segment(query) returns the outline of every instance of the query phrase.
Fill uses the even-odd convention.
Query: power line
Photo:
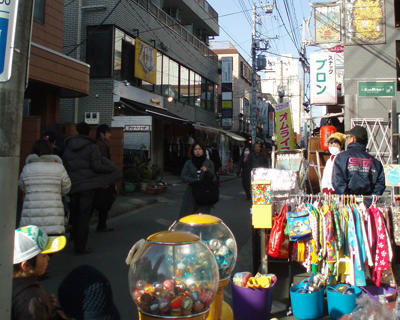
[[[64,6],[64,8],[68,7],[70,5],[76,1],[77,0],[73,0],[71,1]]]

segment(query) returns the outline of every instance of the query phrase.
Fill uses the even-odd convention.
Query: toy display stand
[[[224,301],[223,294],[224,289],[228,284],[231,273],[235,266],[237,255],[237,245],[233,234],[229,228],[224,224],[220,218],[210,215],[200,213],[187,216],[182,218],[171,226],[169,230],[176,231],[185,231],[193,233],[199,236],[204,242],[208,244],[212,252],[220,257],[221,251],[225,251],[225,261],[231,261],[224,267],[219,264],[218,260],[220,280],[216,296],[211,304],[209,314],[206,320],[233,320],[233,312],[230,306]],[[217,254],[218,249],[214,248],[215,244],[219,240],[220,250]],[[229,250],[227,251],[223,249],[225,245]]]

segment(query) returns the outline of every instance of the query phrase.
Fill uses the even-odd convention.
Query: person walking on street
[[[344,148],[346,137],[345,135],[339,132],[334,132],[328,139],[328,143],[329,151],[331,154],[330,158],[326,162],[321,182],[322,192],[325,194],[334,194],[335,192],[332,183],[332,175],[334,162],[337,156]]]
[[[78,133],[78,137],[71,137],[66,140],[66,144],[63,156],[64,164],[70,177],[72,184],[70,193],[71,203],[71,217],[70,221],[72,225],[71,235],[74,240],[74,250],[76,255],[80,255],[89,253],[93,250],[87,248],[87,243],[89,231],[89,223],[95,190],[99,188],[104,187],[116,182],[122,178],[122,174],[118,167],[101,155],[99,148],[96,144],[95,140],[89,137],[90,127],[87,123],[81,122],[75,127]]]
[[[249,156],[248,158],[249,164],[251,169],[262,167],[266,168],[268,164],[268,161],[266,155],[262,152],[261,151],[261,144],[257,142],[257,143],[254,144],[253,151]]]
[[[210,153],[210,160],[213,162],[214,166],[214,171],[216,179],[218,186],[220,186],[220,179],[218,173],[218,171],[222,168],[222,164],[221,159],[219,155],[218,147],[217,143],[213,143],[211,144]]]
[[[251,200],[251,170],[248,158],[250,154],[250,148],[246,146],[240,158],[238,166],[237,177],[241,174],[242,180],[242,186],[246,194],[246,196],[247,200]]]
[[[336,194],[372,195],[382,195],[385,189],[385,177],[382,163],[366,152],[366,146],[368,142],[368,135],[366,129],[360,126],[356,126],[346,133],[347,149],[348,150],[337,155],[334,164],[332,178],[332,184]],[[372,202],[369,200],[364,200],[368,206]]]
[[[191,184],[195,182],[207,180],[212,181],[214,178],[214,166],[212,161],[206,158],[206,150],[203,144],[196,142],[191,145],[189,152],[189,159],[184,166],[181,173],[181,180],[189,185],[188,186],[184,194],[182,201],[179,218],[195,213],[204,213],[209,214],[213,206],[214,205],[208,205],[200,206],[195,203],[195,201]]]
[[[64,206],[61,198],[69,193],[71,186],[71,181],[64,167],[61,159],[57,155],[53,155],[53,148],[49,141],[45,139],[40,139],[34,143],[32,150],[32,154],[27,157],[26,164],[23,169],[18,183],[20,188],[25,195],[19,226],[36,225],[49,235],[61,235],[65,234],[64,215]]]
[[[111,209],[112,205],[115,200],[116,196],[116,189],[115,184],[110,184],[101,188],[96,189],[94,198],[93,207],[98,213],[98,217],[97,232],[109,232],[115,229],[107,227],[107,223],[108,213]],[[110,141],[111,135],[111,130],[109,126],[105,124],[97,126],[96,137],[96,141],[100,151],[101,155],[111,161],[109,148],[106,143],[106,142]]]

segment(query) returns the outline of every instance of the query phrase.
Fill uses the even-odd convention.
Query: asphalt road
[[[49,264],[48,271],[51,277],[41,282],[45,290],[49,294],[53,293],[57,295],[58,286],[70,270],[79,265],[87,264],[96,267],[108,277],[112,285],[115,303],[121,314],[122,319],[138,319],[137,309],[129,293],[128,280],[128,267],[124,262],[127,254],[134,243],[140,239],[145,238],[154,233],[165,230],[177,219],[181,201],[186,185],[181,184],[169,188],[163,199],[157,203],[111,218],[108,223],[109,227],[115,228],[115,232],[105,233],[95,233],[95,225],[91,225],[91,232],[89,236],[89,247],[93,248],[93,253],[82,256],[74,256],[72,243],[68,243],[64,250],[53,255]],[[250,201],[245,200],[246,196],[242,188],[240,178],[222,183],[220,190],[220,200],[211,214],[220,217],[233,233],[237,242],[239,254],[235,271],[252,271],[251,234],[251,217],[249,213]],[[231,305],[230,287],[225,289],[225,301]]]

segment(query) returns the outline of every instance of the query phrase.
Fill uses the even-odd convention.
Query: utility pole
[[[252,43],[252,94],[251,115],[252,137],[252,144],[253,146],[256,142],[256,134],[257,128],[256,115],[257,109],[256,102],[257,86],[256,73],[257,69],[256,62],[256,12],[256,6],[254,2],[253,3],[253,20]]]
[[[0,319],[10,319],[11,315],[11,303],[13,260],[14,234],[16,218],[20,148],[23,103],[26,80],[26,74],[29,55],[31,22],[32,16],[33,0],[27,1],[19,1],[16,5],[18,9],[15,33],[14,49],[11,78],[5,82],[0,82],[0,245]]]
[[[305,37],[305,29],[306,21],[303,17],[303,25],[302,44],[301,53],[302,73],[302,80],[301,101],[301,106],[304,106],[305,100],[305,76],[307,69],[307,67],[305,59],[305,46],[306,42]],[[302,113],[304,117],[303,131],[304,130],[303,134],[304,140],[304,147],[307,147],[308,142],[308,138],[307,127],[308,127],[306,119],[306,115],[304,111],[302,109]],[[311,115],[311,110],[310,112],[310,117]]]

